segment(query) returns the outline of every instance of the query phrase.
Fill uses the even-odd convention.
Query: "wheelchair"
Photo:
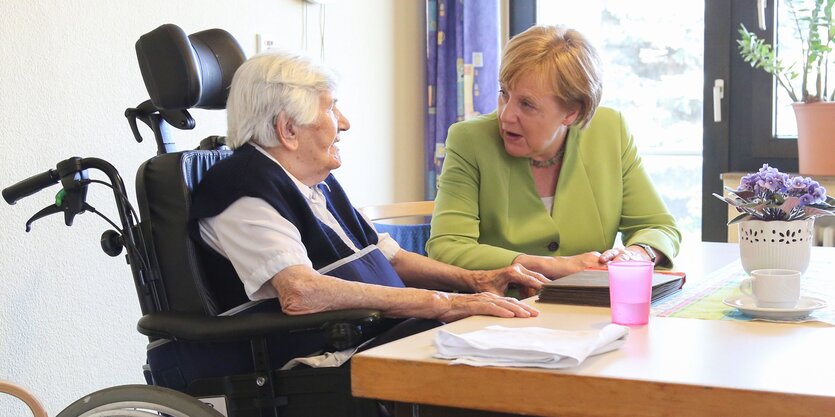
[[[283,315],[276,300],[249,303],[231,264],[207,264],[206,249],[189,238],[186,227],[192,191],[213,164],[231,155],[220,135],[204,139],[197,150],[178,151],[170,129],[192,129],[196,124],[187,109],[224,109],[233,73],[245,58],[239,44],[227,31],[212,29],[188,35],[176,25],[166,24],[140,37],[135,46],[139,65],[150,99],[124,112],[137,142],[142,142],[137,120],[150,127],[156,141],[157,154],[139,166],[136,182],[137,213],[128,199],[125,186],[117,169],[104,159],[72,157],[57,163],[56,167],[1,190],[4,199],[9,205],[59,182],[61,187],[53,203],[34,215],[25,225],[30,232],[32,223],[45,216],[63,213],[66,226],[72,226],[75,216],[89,211],[98,214],[86,201],[88,186],[102,184],[112,188],[120,223],[108,220],[114,229],[103,232],[100,245],[106,254],[116,257],[124,251],[133,278],[142,314],[137,326],[139,332],[148,337],[148,357],[142,371],[148,384],[114,387],[93,393],[68,406],[58,417],[167,415],[183,417],[378,416],[377,402],[351,397],[349,364],[334,368],[306,368],[278,369],[289,359],[322,351],[341,350],[357,346],[383,330],[386,323],[378,311],[358,309],[294,316]],[[207,279],[205,271],[223,271],[223,280]],[[104,173],[108,181],[92,179],[89,171]]]

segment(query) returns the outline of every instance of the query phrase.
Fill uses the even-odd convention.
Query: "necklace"
[[[565,146],[563,145],[558,151],[555,156],[549,159],[542,161],[535,160],[533,159],[529,159],[530,165],[536,168],[547,168],[553,166],[562,161],[565,151]]]

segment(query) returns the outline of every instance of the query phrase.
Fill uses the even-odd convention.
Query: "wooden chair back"
[[[395,203],[382,205],[366,206],[359,210],[373,222],[377,222],[381,220],[386,220],[410,217],[428,217],[432,215],[434,208],[434,201],[418,201],[412,202]]]

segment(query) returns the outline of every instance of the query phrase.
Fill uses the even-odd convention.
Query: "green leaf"
[[[743,213],[728,222],[727,225],[731,225],[748,219],[751,217],[748,213]]]
[[[835,7],[835,0],[784,0],[784,4],[788,6],[790,15],[795,27],[795,35],[800,42],[802,51],[797,60],[787,66],[777,55],[773,46],[742,25],[737,30],[741,38],[737,42],[740,57],[754,68],[759,68],[772,75],[793,101],[815,102],[829,98],[827,83],[822,81],[821,74],[826,72],[831,61],[828,54],[834,49],[830,46],[835,40],[835,25],[833,25],[833,7]],[[802,67],[796,71],[795,63]]]

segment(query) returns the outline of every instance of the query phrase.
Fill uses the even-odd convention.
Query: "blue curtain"
[[[496,107],[498,91],[498,74],[500,43],[499,0],[426,0],[427,24],[427,102],[425,150],[426,160],[426,198],[433,201],[437,187],[437,178],[441,171],[444,157],[444,145],[450,124],[481,114],[491,113]]]

